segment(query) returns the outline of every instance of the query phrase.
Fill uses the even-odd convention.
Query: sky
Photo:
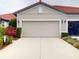
[[[34,3],[38,2],[40,0],[0,0],[0,14],[2,14],[11,13],[21,9]],[[43,0],[43,2],[45,2],[51,5],[61,5],[68,6],[79,7],[79,0]]]

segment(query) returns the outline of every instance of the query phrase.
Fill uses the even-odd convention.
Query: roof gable
[[[13,13],[16,14],[29,9],[38,5],[41,4],[50,8],[54,9],[52,6],[46,3],[40,1],[36,3],[24,8]]]

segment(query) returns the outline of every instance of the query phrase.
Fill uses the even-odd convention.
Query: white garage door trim
[[[22,21],[60,21],[60,19],[22,19]]]
[[[30,21],[32,22],[35,21],[33,22],[38,21],[46,21],[44,22],[48,21],[46,22],[53,21],[57,22],[55,21],[59,22],[59,37],[61,37],[61,20],[59,19],[23,19],[20,21],[20,25],[22,28],[22,22],[27,21],[27,22]],[[22,35],[21,36],[22,38]]]

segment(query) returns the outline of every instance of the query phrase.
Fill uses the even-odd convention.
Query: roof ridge
[[[39,0],[39,2],[42,2],[42,0]]]

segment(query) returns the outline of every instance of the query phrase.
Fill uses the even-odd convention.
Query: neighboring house
[[[61,36],[61,32],[68,32],[70,36],[71,35],[75,35],[75,36],[79,35],[79,8],[74,7],[62,6],[55,6],[57,5],[53,6],[52,6],[44,2],[40,1],[41,2],[38,2],[34,4],[24,8],[20,10],[15,12],[14,14],[18,15],[17,16],[17,27],[21,27],[22,29],[22,37],[59,37]]]
[[[9,21],[12,19],[16,19],[16,16],[15,15],[10,13],[11,14],[6,14],[0,15],[0,24],[1,24],[5,27],[9,26]]]

